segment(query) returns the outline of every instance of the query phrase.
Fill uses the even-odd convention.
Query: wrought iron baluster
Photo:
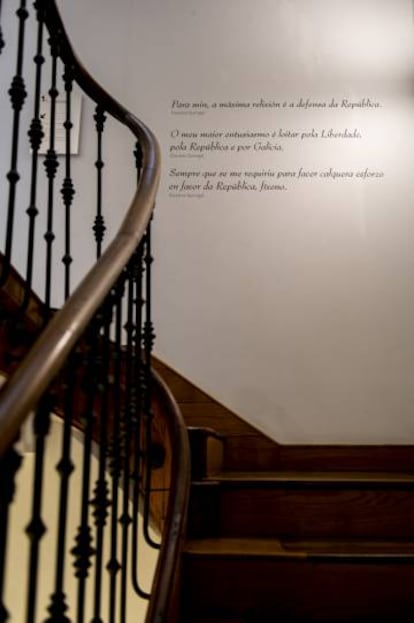
[[[101,311],[103,330],[100,337],[102,357],[98,367],[99,379],[98,388],[100,395],[99,449],[99,457],[98,476],[94,490],[94,496],[90,503],[94,507],[96,553],[95,560],[93,615],[92,623],[101,623],[103,566],[104,531],[111,501],[109,497],[109,489],[106,476],[108,445],[108,418],[110,343],[110,329],[113,311],[112,306],[112,296],[110,295],[102,306]]]
[[[67,561],[69,485],[74,467],[71,458],[71,426],[80,395],[75,389],[80,373],[90,389],[99,387],[99,391],[87,391],[83,399],[85,432],[82,483],[82,500],[78,531],[73,549],[75,573],[78,579],[77,623],[85,623],[87,583],[93,584],[94,598],[92,623],[101,623],[104,602],[109,596],[109,620],[114,623],[120,613],[122,622],[126,620],[127,589],[132,561],[133,582],[140,596],[149,597],[138,585],[138,517],[141,490],[145,490],[148,523],[151,480],[149,461],[143,468],[142,458],[145,453],[151,458],[151,381],[150,364],[153,335],[150,303],[146,302],[144,316],[143,271],[145,251],[146,284],[152,262],[149,229],[144,242],[140,245],[95,321],[87,337],[82,338],[82,351],[73,352],[62,375],[63,425],[61,457],[56,467],[60,480],[55,567],[46,623],[69,623],[65,584]],[[43,134],[40,110],[45,41],[45,21],[49,27],[60,23],[54,4],[44,0],[33,2],[37,17],[37,44],[35,58],[34,110],[28,134],[32,150],[29,203],[24,205],[28,219],[28,241],[25,294],[21,312],[30,304],[34,269],[35,241],[38,234],[44,234],[46,245],[45,303],[47,320],[51,314],[54,245],[56,228],[54,211],[55,207],[56,179],[59,164],[56,152],[56,121],[60,51],[64,57],[69,45],[57,29],[50,36],[51,63],[50,104],[50,137],[44,164],[47,180],[47,209],[45,230],[38,232],[39,184],[38,156]],[[48,393],[38,403],[34,423],[36,450],[31,514],[25,531],[30,539],[26,621],[31,623],[36,620],[39,563],[42,540],[45,531],[44,504],[44,463],[53,397]],[[24,25],[27,17],[26,0],[15,0],[19,5],[19,48],[16,74],[9,92],[14,112],[12,162],[8,177],[10,186],[6,228],[6,258],[0,270],[0,283],[6,279],[13,259],[16,243],[13,239],[16,197],[19,193],[18,150],[20,115],[26,96],[23,73]],[[69,65],[65,65],[64,82],[66,97],[65,134],[65,166],[61,191],[65,213],[64,286],[65,299],[69,296],[71,287],[71,216],[74,194],[70,156],[72,122],[71,118],[73,73],[76,62],[69,49]],[[6,620],[8,614],[2,600],[9,502],[13,496],[13,480],[21,459],[10,449],[0,461],[0,623]],[[103,134],[106,117],[103,106],[98,104],[95,115],[97,134],[97,211],[94,227],[98,258],[101,254],[105,231],[103,211]],[[92,495],[91,458],[96,410],[100,413],[98,478]],[[110,556],[107,567],[110,577],[110,595],[102,595],[104,569],[103,546],[111,531]],[[137,143],[135,154],[138,181],[142,167],[142,151]],[[127,337],[126,358],[122,345],[122,323],[125,312]],[[131,518],[130,497],[131,475],[134,479],[133,518]],[[115,312],[115,344],[110,343],[112,317]],[[126,282],[128,290],[127,303],[122,298]],[[79,372],[79,355],[83,356],[82,372]],[[130,562],[131,522],[133,554]],[[112,430],[112,447],[109,449],[109,430]],[[93,535],[91,514],[96,519]],[[115,413],[111,422],[110,405]],[[130,460],[131,451],[135,453],[134,461]],[[123,493],[118,492],[123,483]]]
[[[22,458],[13,446],[8,449],[0,460],[0,623],[4,623],[9,617],[9,613],[4,602],[4,591],[6,558],[9,512],[10,506],[13,500],[15,489],[15,476],[21,464]]]
[[[1,54],[3,47],[4,49],[5,43],[2,32],[1,21],[1,17],[2,1],[0,0],[0,54]]]
[[[129,262],[127,269],[127,292],[126,296],[127,310],[127,318],[124,327],[127,337],[127,341],[125,355],[125,388],[123,398],[123,414],[124,418],[123,427],[123,444],[122,448],[123,456],[122,508],[120,522],[122,527],[121,546],[121,577],[120,600],[120,622],[125,623],[127,614],[127,591],[128,569],[129,537],[129,528],[132,521],[129,509],[129,491],[130,457],[131,419],[131,389],[133,381],[132,374],[133,335],[134,331],[133,314],[134,287],[131,266]]]
[[[132,583],[135,591],[141,598],[149,598],[149,594],[140,587],[138,566],[139,558],[139,524],[140,496],[144,469],[143,462],[143,450],[141,441],[142,431],[142,414],[144,386],[142,353],[141,349],[142,337],[143,308],[144,302],[142,288],[144,267],[143,263],[144,251],[144,242],[141,242],[134,257],[134,270],[133,275],[135,287],[134,302],[135,319],[134,344],[134,385],[136,393],[135,404],[136,411],[133,435],[133,502],[132,517],[133,521],[132,530],[132,561],[131,565],[132,577]],[[141,146],[137,141],[134,152],[138,184],[141,176],[143,160],[143,154]]]
[[[76,353],[72,352],[68,360],[67,365],[63,373],[64,405],[64,417],[61,458],[56,467],[60,480],[59,506],[57,530],[57,546],[55,576],[55,586],[48,609],[50,616],[45,623],[71,623],[66,615],[67,607],[64,581],[66,565],[66,551],[69,491],[69,480],[74,468],[71,458],[72,424],[75,393],[75,386],[77,363]]]
[[[97,170],[97,211],[93,228],[94,234],[95,234],[97,258],[100,257],[102,250],[102,243],[106,229],[102,207],[102,170],[104,166],[102,147],[102,141],[104,126],[106,119],[104,109],[98,105],[95,112],[94,119],[96,124],[97,138],[97,159],[95,163],[95,166]]]
[[[20,177],[18,170],[18,154],[20,127],[20,116],[27,94],[23,76],[24,47],[25,39],[25,23],[28,17],[28,13],[25,0],[21,0],[19,8],[16,13],[19,21],[18,30],[18,47],[17,54],[16,73],[12,81],[9,91],[10,98],[13,110],[11,165],[7,177],[9,184],[9,192],[6,231],[5,249],[3,269],[0,279],[0,283],[4,283],[8,276],[10,268],[13,243],[13,236],[16,198],[17,185]]]
[[[133,153],[135,158],[135,163],[137,178],[137,184],[139,183],[141,175],[143,162],[143,155],[142,148],[139,142],[137,141],[135,145],[135,149]]]
[[[29,303],[32,286],[32,281],[34,262],[34,252],[35,224],[38,213],[37,200],[38,153],[44,133],[40,116],[41,87],[42,73],[42,66],[45,60],[43,53],[44,19],[45,15],[45,9],[41,2],[35,2],[34,5],[36,9],[38,24],[36,54],[33,60],[36,66],[35,79],[34,108],[34,113],[28,134],[32,151],[29,207],[25,210],[29,218],[26,274],[25,293],[22,309],[25,309]]]
[[[44,479],[45,454],[46,448],[46,441],[50,428],[50,416],[53,406],[53,400],[51,394],[47,393],[40,402],[35,415],[33,425],[33,430],[35,438],[35,461],[33,485],[32,510],[30,521],[26,528],[26,532],[30,539],[29,570],[26,618],[27,623],[31,623],[36,620],[37,591],[39,574],[39,560],[40,542],[45,533],[46,528],[42,518],[42,508],[43,492],[45,484]]]
[[[142,328],[142,309],[144,302],[142,293],[143,271],[143,243],[141,243],[134,257],[134,265],[133,278],[135,287],[134,300],[134,329],[133,378],[135,408],[132,434],[133,438],[133,466],[132,470],[133,484],[132,517],[132,562],[131,566],[132,576],[132,584],[136,593],[141,597],[148,599],[151,595],[140,587],[138,566],[140,545],[139,540],[139,528],[140,490],[142,482],[144,468],[143,463],[143,455],[141,439],[142,431],[142,419],[143,373],[141,350]]]
[[[119,498],[118,492],[122,469],[121,436],[121,398],[122,368],[122,318],[123,308],[122,301],[125,288],[125,272],[119,278],[114,291],[115,297],[115,338],[112,352],[113,374],[113,412],[111,449],[109,470],[111,477],[111,494],[112,500],[110,526],[111,533],[110,550],[110,558],[107,565],[107,569],[110,575],[109,606],[109,623],[115,623],[116,619],[117,597],[117,580],[121,565],[118,559],[118,520]]]
[[[143,410],[145,429],[145,455],[146,461],[145,472],[143,522],[143,528],[144,538],[151,547],[159,549],[160,545],[151,538],[149,531],[151,484],[152,431],[152,420],[153,418],[151,400],[152,389],[151,358],[155,335],[152,320],[151,287],[151,268],[153,260],[151,245],[151,220],[148,225],[145,237],[145,253],[144,257],[145,271],[145,318],[143,334],[144,367],[145,389],[143,399]]]
[[[82,386],[82,390],[85,397],[85,403],[81,421],[84,433],[83,445],[82,468],[81,502],[80,523],[75,540],[75,545],[71,551],[74,558],[75,575],[78,579],[77,604],[77,612],[76,619],[77,623],[84,623],[85,617],[85,605],[87,582],[89,575],[89,570],[92,564],[91,560],[95,552],[91,528],[89,524],[89,499],[91,476],[91,468],[93,433],[95,418],[94,409],[96,397],[96,363],[98,343],[98,328],[96,318],[91,324],[85,340],[85,347],[86,351],[84,358],[85,371]]]
[[[71,96],[73,81],[72,72],[72,68],[67,66],[63,77],[64,79],[66,95],[66,116],[64,124],[65,132],[65,176],[61,191],[65,208],[65,252],[62,261],[64,265],[65,272],[64,285],[64,294],[65,300],[70,296],[70,267],[72,262],[71,251],[71,207],[75,193],[71,176],[71,132],[73,125],[71,119]]]
[[[57,87],[57,68],[59,37],[59,33],[54,33],[49,40],[52,60],[51,83],[51,87],[49,91],[50,99],[50,132],[49,147],[44,160],[44,164],[48,181],[47,220],[47,230],[44,236],[46,243],[46,269],[45,292],[45,302],[47,313],[50,313],[51,302],[52,272],[52,249],[55,237],[53,228],[54,206],[54,181],[59,164],[55,149],[56,101],[59,93]]]

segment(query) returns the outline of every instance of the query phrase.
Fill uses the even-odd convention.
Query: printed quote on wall
[[[379,112],[384,105],[373,97],[352,98],[343,96],[318,99],[304,97],[276,100],[263,99],[243,101],[236,100],[207,102],[172,99],[170,106],[171,125],[169,130],[168,195],[172,198],[203,198],[215,193],[223,194],[236,193],[285,193],[300,185],[317,181],[326,183],[339,182],[367,183],[384,179],[384,170],[367,161],[355,167],[349,165],[349,154],[356,153],[367,147],[370,137],[365,128],[365,120]],[[341,154],[347,154],[341,163]]]

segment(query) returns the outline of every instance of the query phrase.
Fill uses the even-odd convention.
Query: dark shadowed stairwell
[[[53,0],[0,2],[0,73],[8,112],[1,119],[1,149],[10,164],[3,183],[1,215],[3,241],[0,269],[0,369],[7,381],[0,395],[0,622],[16,618],[5,588],[9,581],[19,582],[26,622],[136,621],[136,609],[129,593],[147,601],[146,623],[261,623],[272,622],[357,623],[411,621],[414,615],[414,449],[407,446],[284,446],[270,440],[152,355],[154,336],[151,301],[151,219],[160,172],[158,143],[150,131],[98,85],[77,60]],[[96,136],[93,162],[95,216],[90,225],[94,260],[76,289],[72,269],[79,251],[73,230],[86,197],[77,185],[74,162],[71,158],[73,91],[77,87],[90,99]],[[105,140],[108,123],[126,126],[130,136],[131,177],[138,183],[128,211],[125,205],[125,219],[117,233],[107,232],[105,194],[112,147]],[[24,572],[16,568],[16,556],[9,541],[11,507],[20,493],[15,480],[28,453],[34,464],[27,521]],[[45,499],[51,496],[44,470],[51,425],[58,418],[61,424],[54,517],[47,517]],[[40,603],[39,578],[45,540],[53,522],[57,528],[49,574],[51,587],[45,603]],[[140,562],[142,543],[160,553],[151,591],[141,583]],[[67,524],[75,472],[79,474],[79,519],[75,531]],[[57,154],[56,115],[63,110],[64,153]],[[42,94],[49,93],[49,128],[43,127],[40,105]],[[75,437],[82,440],[82,459],[74,460]],[[49,140],[44,158],[38,157],[46,129]]]

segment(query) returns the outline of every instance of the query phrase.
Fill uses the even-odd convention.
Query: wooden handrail
[[[146,616],[146,623],[173,623],[175,614],[173,610],[177,607],[178,594],[174,596],[175,600],[171,598],[178,585],[173,583],[178,581],[180,559],[181,543],[185,534],[190,483],[190,452],[188,436],[185,424],[179,408],[168,387],[157,372],[153,371],[156,393],[164,412],[167,416],[167,420],[172,449],[171,482],[162,544],[158,559],[151,597]]]
[[[107,112],[128,128],[139,142],[142,152],[142,167],[138,186],[127,213],[116,235],[101,257],[62,307],[51,319],[27,356],[0,391],[0,456],[13,444],[21,426],[64,365],[67,358],[133,255],[144,236],[151,218],[160,177],[160,150],[156,139],[148,128],[114,99],[96,82],[79,61],[70,43],[54,0],[45,0],[45,23],[50,33],[59,33],[59,54],[66,66],[70,67],[74,79],[85,93]],[[169,620],[169,601],[174,591],[180,559],[180,547],[185,528],[190,480],[190,456],[187,432],[178,407],[169,390],[158,374],[154,373],[154,385],[166,416],[172,452],[171,465],[171,485],[161,547],[150,601],[145,623],[160,623]]]
[[[125,218],[116,236],[100,259],[86,276],[63,307],[50,322],[20,367],[3,387],[0,393],[0,456],[16,436],[24,420],[63,365],[66,358],[115,282],[143,237],[153,209],[160,176],[160,150],[156,138],[148,128],[106,92],[90,75],[80,62],[74,52],[54,0],[48,0],[45,23],[50,32],[60,32],[60,55],[65,63],[71,65],[74,77],[82,90],[120,122],[128,127],[140,143],[143,155],[143,163],[139,185]]]

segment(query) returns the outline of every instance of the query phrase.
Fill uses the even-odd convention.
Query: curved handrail
[[[103,254],[63,306],[53,317],[17,370],[0,391],[0,456],[13,443],[23,422],[63,366],[66,359],[122,272],[144,236],[151,217],[160,176],[160,150],[156,139],[150,130],[111,96],[95,81],[81,64],[73,50],[54,0],[44,0],[45,23],[50,33],[59,33],[59,54],[66,66],[70,67],[73,77],[86,94],[106,111],[130,129],[142,148],[142,168],[138,186],[127,213],[115,237]],[[168,617],[168,604],[177,576],[179,561],[180,544],[184,534],[190,482],[190,457],[187,432],[178,407],[167,387],[155,372],[154,381],[165,412],[172,446],[171,483],[165,527],[146,619],[147,623],[160,623]]]
[[[157,390],[157,396],[168,415],[167,420],[170,427],[169,433],[173,449],[171,471],[171,487],[169,496],[164,535],[158,560],[152,590],[152,595],[148,608],[146,619],[146,623],[165,623],[169,614],[167,610],[169,599],[174,588],[174,582],[177,578],[179,560],[180,544],[185,534],[188,501],[190,484],[190,453],[188,436],[185,424],[178,406],[168,387],[157,372],[153,370],[152,374]]]
[[[54,0],[48,0],[46,4],[45,23],[51,33],[59,32],[59,50],[62,60],[71,66],[74,77],[85,93],[108,112],[131,130],[139,142],[142,150],[143,162],[139,184],[129,209],[117,234],[100,259],[86,276],[59,312],[55,315],[17,371],[5,384],[0,393],[0,456],[16,436],[22,423],[62,366],[66,357],[77,341],[122,271],[144,234],[152,213],[160,176],[160,150],[156,138],[148,128],[106,92],[90,75],[80,62],[74,52]]]

